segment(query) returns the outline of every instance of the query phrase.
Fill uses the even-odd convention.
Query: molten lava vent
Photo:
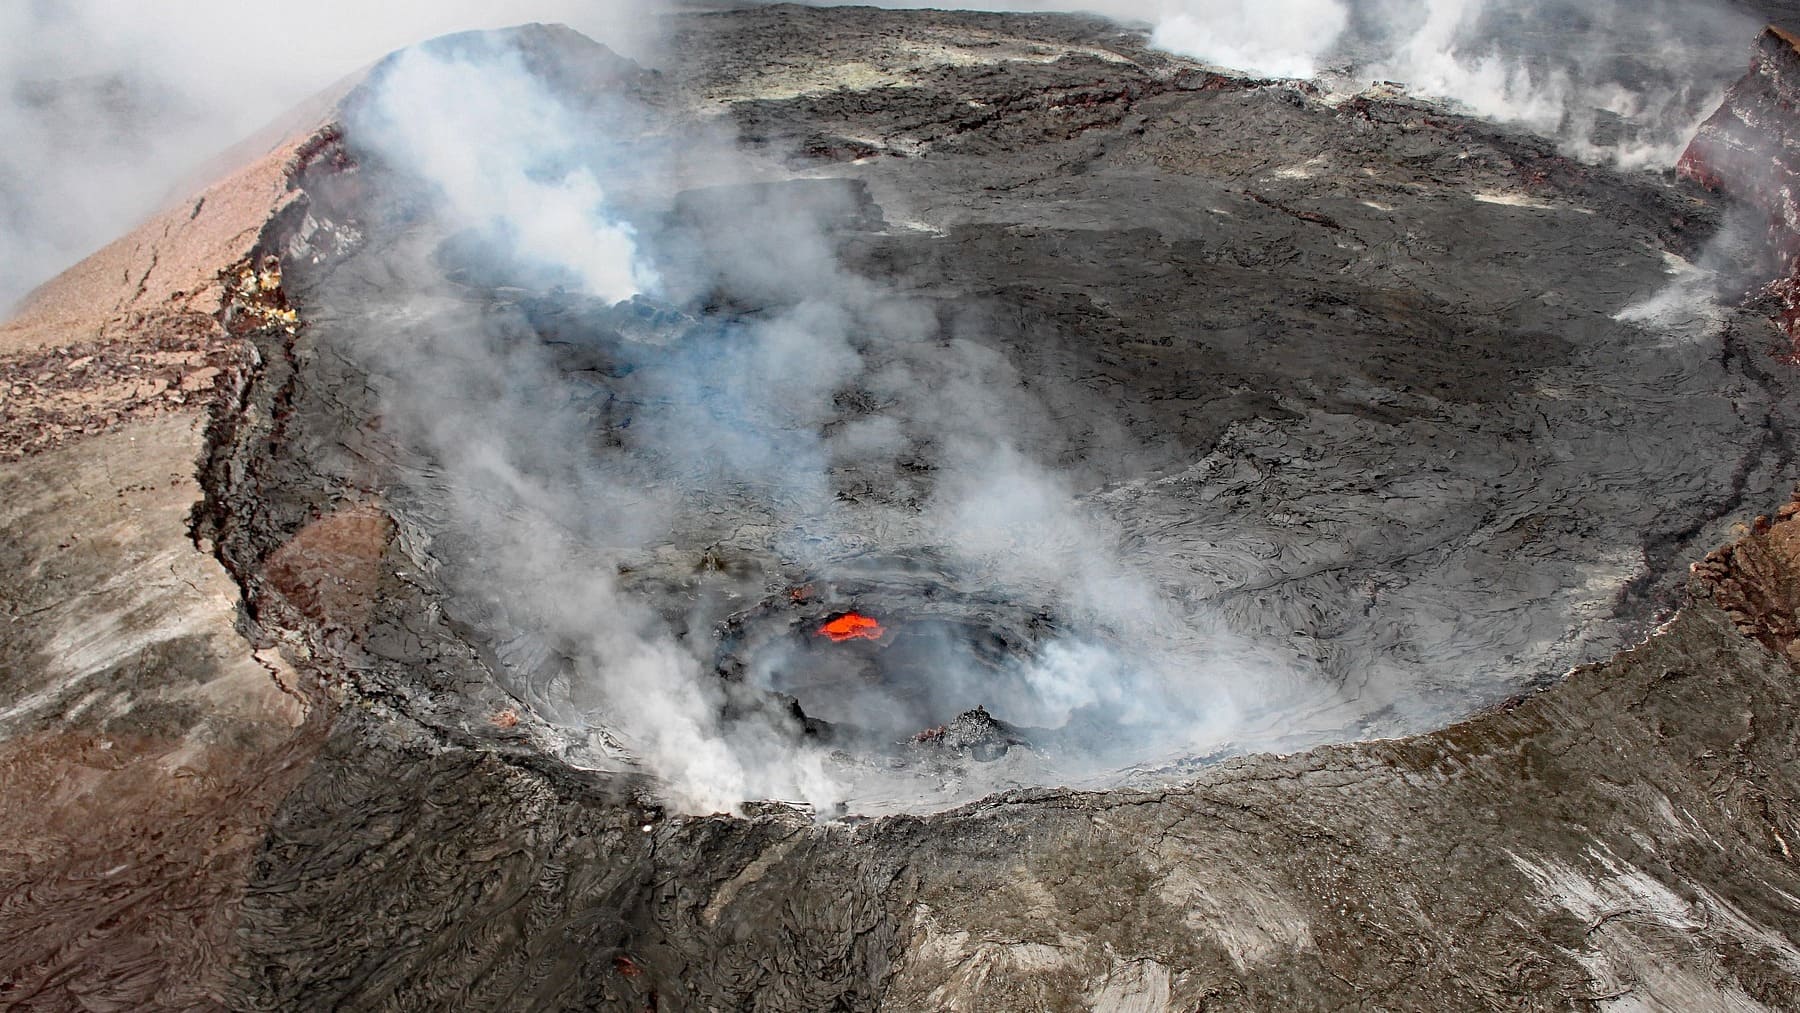
[[[720,626],[717,671],[729,681],[780,695],[805,717],[809,734],[829,738],[834,748],[873,758],[887,779],[897,770],[954,756],[981,762],[997,761],[1023,745],[1027,751],[1064,743],[1069,714],[1049,714],[1031,678],[1042,641],[1058,632],[1048,612],[981,589],[963,588],[930,560],[885,557],[858,562],[854,575],[838,573],[767,595],[762,601],[727,618]]]
[[[817,633],[837,643],[855,639],[880,640],[887,632],[876,619],[851,612],[833,619],[819,627]]]

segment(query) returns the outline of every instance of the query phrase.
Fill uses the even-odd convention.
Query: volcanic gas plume
[[[558,28],[451,37],[391,58],[346,102],[345,150],[356,184],[321,183],[367,243],[309,283],[325,359],[366,378],[381,445],[367,449],[404,544],[453,622],[553,748],[578,767],[653,773],[678,805],[711,811],[770,796],[866,810],[939,805],[1008,784],[1155,782],[1217,755],[1411,730],[1458,717],[1615,645],[1644,621],[1646,605],[1620,588],[1657,588],[1672,572],[1659,503],[1643,490],[1692,490],[1674,512],[1704,518],[1715,472],[1767,484],[1781,467],[1700,453],[1664,424],[1677,401],[1688,425],[1725,432],[1745,424],[1738,382],[1694,340],[1652,356],[1631,306],[1661,290],[1665,265],[1633,218],[1595,230],[1590,211],[1666,199],[1501,135],[1483,135],[1455,245],[1394,214],[1386,177],[1315,155],[1277,171],[1228,144],[1225,123],[1333,137],[1354,111],[1287,84],[1213,82],[1202,122],[1173,84],[1198,71],[1138,48],[1127,66],[1178,117],[1096,154],[1092,176],[1035,183],[1007,222],[988,221],[966,187],[1001,167],[985,149],[900,119],[865,122],[841,97],[797,111],[820,153],[872,129],[896,155],[793,163],[752,103],[730,124],[683,106],[678,89],[744,85],[661,77]],[[1114,64],[1071,48],[1047,107],[997,105],[1004,117],[1106,117],[1139,92],[1092,92],[1085,76]],[[1224,176],[1183,177],[1184,219],[1150,214],[1143,165],[1196,160]],[[1597,311],[1497,294],[1557,288],[1602,262],[1612,274],[1581,287]],[[1066,190],[1124,217],[1120,229],[1082,230]],[[1523,166],[1566,189],[1542,199],[1509,192]],[[950,63],[937,86],[958,94],[985,85]],[[1445,288],[1434,262],[1469,257],[1472,275]],[[1397,251],[1368,289],[1353,280],[1377,250]],[[965,715],[967,735],[918,738]],[[1105,118],[1043,143],[1075,145]],[[1352,200],[1331,187],[1376,187]]]

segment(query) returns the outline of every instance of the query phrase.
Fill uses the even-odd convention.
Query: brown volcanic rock
[[[0,355],[57,345],[130,340],[160,330],[215,326],[227,300],[227,282],[220,271],[245,259],[266,221],[293,197],[288,185],[290,168],[306,135],[282,145],[181,204],[164,211],[31,293],[13,319],[0,326]]]
[[[303,698],[300,675],[274,649],[254,650],[236,629],[238,590],[218,561],[187,538],[187,515],[198,494],[192,471],[206,428],[192,409],[126,423],[119,428],[0,468],[0,696],[0,1008],[21,1009],[207,1009],[222,999],[239,905],[264,828],[318,746],[326,710]]]
[[[1692,566],[1696,590],[1723,610],[1746,636],[1752,636],[1780,655],[1796,658],[1795,640],[1800,636],[1800,495],[1782,507],[1775,518],[1759,515],[1736,542],[1716,550]]]
[[[377,508],[365,504],[343,508],[304,527],[265,560],[265,579],[294,606],[315,621],[359,631],[365,626],[374,603],[382,558],[393,540],[394,523]]]
[[[0,629],[0,973],[0,1006],[9,1009],[202,1009],[223,1007],[233,938],[253,856],[280,801],[304,772],[330,711],[269,641],[253,647],[239,631],[239,588],[211,553],[190,538],[187,518],[199,494],[193,464],[206,445],[206,407],[235,393],[247,364],[242,325],[279,323],[279,280],[262,278],[247,262],[267,223],[294,199],[288,176],[302,160],[316,120],[279,144],[263,144],[215,183],[45,284],[0,329]]]
[[[180,204],[170,208],[35,290],[0,328],[0,462],[40,451],[75,436],[103,431],[131,418],[203,405],[216,377],[233,369],[244,346],[226,333],[224,322],[234,301],[268,302],[247,259],[266,223],[295,198],[289,179],[324,143],[312,123]]]
[[[1741,194],[1766,193],[1785,184],[1795,168],[1784,155],[1790,146],[1791,114],[1800,90],[1800,37],[1772,25],[1757,38],[1747,74],[1730,88],[1720,109],[1703,123],[1677,165],[1678,173],[1714,189],[1722,187]]]

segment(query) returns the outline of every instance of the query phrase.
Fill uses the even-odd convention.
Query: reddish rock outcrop
[[[1730,88],[1721,107],[1704,122],[1676,165],[1677,174],[1711,189],[1724,191],[1768,213],[1767,250],[1769,273],[1774,279],[1766,289],[1780,304],[1779,323],[1800,351],[1800,37],[1772,25],[1757,39],[1748,73]]]
[[[1738,527],[1739,540],[1717,549],[1692,566],[1695,593],[1721,607],[1742,633],[1790,660],[1800,661],[1800,542],[1800,491],[1793,501],[1781,507],[1776,517],[1757,516],[1752,524]]]
[[[265,578],[293,605],[314,620],[359,633],[366,624],[375,600],[382,556],[394,534],[392,521],[374,505],[351,505],[303,527],[265,561]]]

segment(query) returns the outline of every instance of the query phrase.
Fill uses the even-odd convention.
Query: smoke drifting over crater
[[[1078,176],[1033,183],[1000,222],[983,218],[994,158],[946,144],[930,158],[800,161],[659,77],[562,29],[537,27],[502,36],[460,35],[394,57],[347,103],[348,205],[313,212],[355,220],[370,243],[302,289],[316,355],[367,372],[381,423],[382,495],[410,555],[545,745],[575,766],[652,772],[677,806],[707,812],[771,796],[866,812],[941,805],[1010,785],[1168,780],[1207,757],[1427,728],[1558,673],[1642,628],[1623,587],[1667,581],[1676,549],[1643,540],[1676,500],[1673,545],[1706,529],[1711,489],[1779,481],[1783,463],[1739,460],[1742,383],[1700,343],[1656,352],[1624,309],[1661,288],[1665,263],[1627,205],[1604,205],[1612,219],[1444,192],[1458,216],[1395,219],[1380,201],[1343,198],[1312,212],[1305,174],[1185,180],[1193,216],[1110,231],[1069,227],[1070,207],[1131,221],[1144,158],[1193,158],[1164,148],[1181,128],[1134,133]],[[1289,136],[1342,129],[1333,106],[1280,85],[1216,100],[1284,123]],[[769,99],[803,136],[826,136],[857,93]],[[1461,165],[1455,187],[1495,186],[1514,171],[1504,148]],[[1640,252],[1601,261],[1570,242],[1565,215],[1579,215],[1592,242]],[[1697,455],[1665,424],[1674,403],[1718,452]],[[836,639],[818,633],[851,612],[880,623],[880,635]],[[1600,312],[1570,311],[1552,291],[1574,272]],[[1449,284],[1429,266],[1445,256],[1480,266]],[[1612,191],[1654,208],[1662,198],[1619,179]],[[779,31],[783,18],[836,16],[775,11],[746,31]],[[970,77],[945,84],[946,104],[965,110]]]
[[[1322,76],[1332,88],[1355,92],[1379,80],[1397,83],[1418,97],[1448,101],[1478,116],[1517,125],[1556,139],[1576,158],[1633,169],[1667,169],[1736,73],[1747,44],[1761,25],[1756,19],[1721,0],[1651,0],[1645,3],[1590,3],[1579,0],[1170,0],[1090,0],[1075,7],[1150,27],[1152,44],[1169,52],[1253,74],[1302,78]],[[1057,3],[972,3],[993,10],[1053,10]]]
[[[992,94],[975,48],[903,68],[924,116],[876,124],[856,85],[715,94],[688,94],[678,52],[654,75],[558,27],[455,36],[386,60],[344,107],[350,177],[317,181],[313,224],[366,238],[344,262],[285,249],[309,323],[296,356],[367,378],[380,435],[364,453],[418,575],[547,748],[577,767],[649,771],[681,808],[711,812],[769,796],[873,809],[940,805],[1005,785],[1168,779],[1207,756],[1414,730],[1461,715],[1616,645],[1644,619],[1623,588],[1666,581],[1682,544],[1720,516],[1713,491],[1779,485],[1786,460],[1746,459],[1734,449],[1761,404],[1731,362],[1694,346],[1650,360],[1628,307],[1660,287],[1670,197],[1614,177],[1540,205],[1505,191],[1547,153],[1464,136],[1462,159],[1432,178],[1375,144],[1338,164],[1326,193],[1307,183],[1344,125],[1334,93],[1216,78],[1203,106],[1170,83],[1169,60],[1115,37],[1021,42],[1030,85]],[[1281,75],[1467,50],[1507,104],[1545,80],[1466,40],[1477,9],[1430,4],[1363,9],[1319,4],[1166,4],[1154,8],[1156,44]],[[1122,96],[1155,97],[1140,130],[1069,118]],[[815,631],[851,610],[881,622],[883,635],[837,642]],[[792,135],[827,153],[847,145],[930,157],[804,158],[783,147]],[[1293,140],[1285,150],[1238,152],[1239,124]],[[980,109],[991,147],[963,144],[953,128]],[[1313,27],[1276,40],[1274,11]]]
[[[1370,75],[1404,82],[1416,94],[1453,100],[1480,116],[1518,124],[1557,140],[1576,157],[1631,168],[1668,169],[1701,118],[1708,114],[1735,73],[1745,43],[1760,27],[1754,19],[1722,3],[1679,3],[1668,0],[1632,5],[1569,3],[1556,0],[1429,0],[1408,4],[1389,1],[1358,18],[1358,35],[1345,41],[1347,54],[1368,53]]]
[[[651,64],[682,59],[661,49],[659,14],[678,5],[658,0],[535,0],[501,9],[480,2],[357,4],[336,0],[308,5],[302,18],[279,6],[195,2],[168,9],[111,0],[41,0],[0,9],[0,126],[8,140],[0,167],[0,313],[39,283],[167,202],[182,199],[212,159],[313,93],[396,48],[443,32],[532,21],[562,22]],[[967,6],[995,10],[1088,9],[1151,29],[1154,46],[1251,73],[1290,77],[1340,74],[1332,85],[1356,91],[1377,77],[1403,81],[1415,94],[1457,101],[1475,113],[1556,136],[1577,157],[1635,168],[1667,168],[1734,72],[1757,23],[1722,2],[1581,3],[1561,0],[1097,0],[1072,4],[972,2]],[[935,6],[897,0],[885,6]]]
[[[376,5],[337,0],[308,3],[302,11],[276,4],[239,4],[206,0],[177,4],[145,4],[122,0],[23,0],[0,6],[0,172],[0,317],[34,286],[113,238],[162,205],[190,197],[189,190],[210,180],[214,160],[322,89],[398,48],[447,31],[508,25],[533,19],[568,23],[626,50],[652,44],[654,0],[540,0],[501,7],[478,0],[404,0]]]
[[[872,773],[842,750],[864,736],[878,749],[975,706],[1059,740],[1057,756],[1018,757],[994,783],[1082,777],[1121,757],[1096,736],[1127,736],[1126,760],[1190,753],[1221,728],[1238,683],[1261,677],[1218,654],[1171,656],[1162,645],[1180,621],[1151,578],[1121,560],[1118,528],[1038,452],[1057,450],[1060,430],[1032,389],[1058,385],[1056,377],[1026,377],[956,304],[919,297],[845,265],[839,251],[860,234],[889,230],[861,188],[829,182],[750,183],[758,168],[726,138],[698,129],[677,134],[621,92],[634,70],[621,62],[608,91],[552,92],[562,67],[479,35],[402,53],[379,71],[346,122],[354,147],[422,229],[326,285],[326,313],[363,312],[362,333],[383,335],[347,352],[369,363],[386,427],[419,457],[390,496],[406,530],[435,531],[420,553],[440,562],[452,613],[495,644],[506,683],[558,726],[593,736],[575,754],[597,764],[626,752],[647,762],[683,806],[712,811],[755,797],[803,798],[823,809],[856,793]],[[776,643],[741,661],[744,682],[722,681],[715,664],[719,623],[805,580],[825,605],[851,585],[904,642],[868,671],[878,683],[906,655],[911,684],[871,687],[839,672],[800,703],[831,714],[836,727],[826,743],[766,695],[791,684],[797,646]],[[976,665],[963,641],[989,633],[995,612],[1024,608],[1055,623],[1010,640],[1007,656]],[[678,191],[682,165],[738,166],[746,181]],[[951,623],[932,600],[950,592],[966,599]],[[943,786],[925,783],[903,791],[933,797]],[[1119,432],[1094,446],[1126,447]],[[806,662],[827,675],[842,664]]]

